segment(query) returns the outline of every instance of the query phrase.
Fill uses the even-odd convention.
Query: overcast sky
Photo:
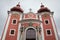
[[[40,7],[41,3],[42,3],[46,6],[52,11],[54,12],[54,16],[53,14],[54,18],[56,24],[57,30],[60,36],[60,0],[0,0],[0,37],[2,35],[2,31],[3,31],[6,20],[8,15],[7,11],[11,9],[10,8],[14,7],[15,5],[16,7],[16,3],[17,5],[19,1],[21,6],[21,8],[25,11],[23,12],[27,12],[25,13],[29,12],[29,10],[31,7],[33,12],[37,12],[37,11]]]

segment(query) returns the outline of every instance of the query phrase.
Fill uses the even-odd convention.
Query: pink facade
[[[55,23],[53,19],[53,12],[52,12],[46,7],[43,6],[45,5],[41,5],[41,8],[36,12],[38,13],[29,12],[25,14],[24,12],[23,14],[23,11],[18,3],[17,6],[12,8],[11,9],[8,13],[8,17],[3,31],[1,40],[58,40],[58,37]]]

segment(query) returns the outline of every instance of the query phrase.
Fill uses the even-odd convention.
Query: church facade
[[[36,13],[34,13],[30,11],[31,12],[25,13],[24,12],[21,8],[19,4],[16,5],[16,6],[10,9],[10,11],[8,11],[8,17],[6,21],[6,23],[4,27],[4,29],[2,35],[1,40],[58,40],[58,35],[55,22],[54,23],[53,12],[49,11],[51,10],[46,7],[43,6],[45,5],[41,5],[40,9],[36,11],[38,12]]]

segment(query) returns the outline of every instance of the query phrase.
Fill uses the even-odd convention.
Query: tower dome
[[[41,6],[39,7],[41,7],[38,11],[38,13],[45,12],[50,12],[50,10],[46,7],[43,6],[45,5],[41,4]]]
[[[23,11],[20,7],[19,2],[15,7],[11,8],[11,11],[17,11],[23,13]]]

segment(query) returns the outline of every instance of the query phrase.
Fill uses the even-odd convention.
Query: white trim
[[[16,30],[14,29],[10,29],[9,35],[11,36],[15,36]],[[11,34],[11,30],[14,30],[14,34]]]
[[[21,12],[13,11],[9,11],[10,13],[15,14],[21,14]]]
[[[40,24],[40,22],[33,22],[32,20],[32,23],[36,23]],[[31,23],[29,22],[22,22],[25,23]]]
[[[42,40],[44,40],[44,35],[43,24],[41,22],[41,28]],[[40,20],[42,21],[42,15],[39,15]]]
[[[51,15],[50,14],[52,13],[48,12],[44,12],[40,13],[41,16],[45,14]]]
[[[12,23],[10,24],[15,25],[17,24],[17,20],[18,19],[14,18],[12,19]],[[13,23],[13,20],[16,20],[16,23]]]
[[[20,14],[20,20],[22,20],[22,18],[23,14]]]
[[[32,20],[28,19],[30,20],[27,19],[25,20],[21,20],[20,23],[26,23],[27,21],[27,23],[31,22],[34,23],[38,23],[43,22],[39,20],[35,20],[31,19]]]
[[[49,19],[45,19],[44,18],[44,23],[45,25],[49,25],[50,24]],[[45,23],[46,20],[48,21],[48,24]]]
[[[56,30],[53,18],[52,19],[53,16],[51,14],[51,18],[53,29],[55,34],[56,40],[58,40],[58,36]]]
[[[20,30],[21,24],[19,23],[18,29],[17,40],[20,40],[21,36],[20,38],[21,35]]]
[[[25,34],[24,32],[25,36],[24,34],[24,40],[26,40],[26,30],[30,29],[28,28],[33,28],[36,32],[36,40],[37,40],[37,30],[33,27],[29,27],[31,26],[27,27],[25,30]]]
[[[46,36],[52,36],[52,32],[51,29],[46,29]],[[47,34],[47,30],[51,30],[50,31],[51,34],[49,34],[51,35]]]
[[[6,35],[9,23],[10,22],[11,14],[9,14],[9,18],[8,18],[7,22],[4,33],[3,32],[3,36],[2,40],[5,40]]]
[[[20,38],[21,34],[20,31],[21,23],[19,23],[18,29],[17,40],[20,40],[21,36]],[[19,21],[22,20],[21,16],[22,18],[21,14],[20,17]]]
[[[20,24],[27,23],[31,23],[29,21],[27,22],[23,22]],[[32,23],[36,23],[40,24],[40,22],[35,22],[31,21]]]

